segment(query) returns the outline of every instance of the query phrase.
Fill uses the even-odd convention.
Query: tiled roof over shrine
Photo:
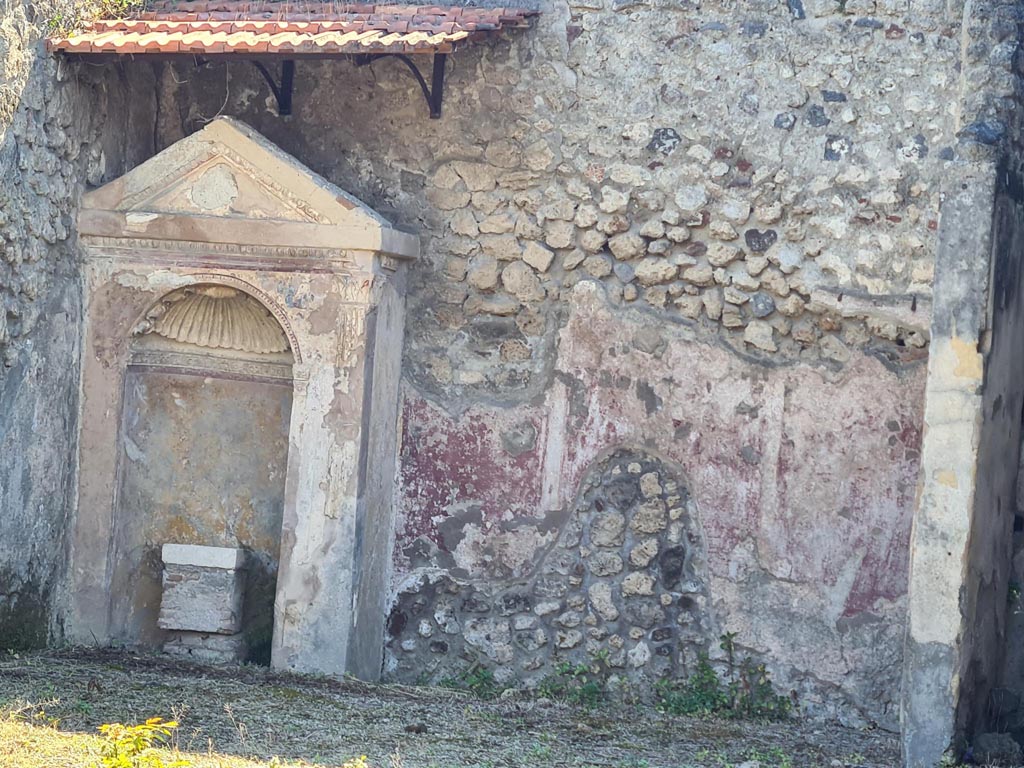
[[[78,54],[231,54],[254,55],[282,54],[292,58],[320,55],[450,53],[460,44],[485,38],[511,28],[524,28],[537,12],[524,9],[464,7],[272,2],[226,0],[221,2],[164,0],[148,3],[144,10],[123,19],[104,19],[88,22],[81,31],[47,40],[49,50]]]

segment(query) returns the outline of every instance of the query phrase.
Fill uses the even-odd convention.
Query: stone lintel
[[[79,217],[80,235],[97,237],[136,237],[146,239],[286,248],[300,242],[307,248],[341,248],[370,251],[399,258],[412,259],[418,255],[419,243],[415,236],[395,230],[378,228],[364,224],[326,224],[270,220],[266,221],[155,211],[131,212],[94,210],[83,210]]]
[[[184,268],[207,270],[213,267],[219,270],[242,271],[250,273],[263,272],[334,274],[360,281],[379,275],[391,275],[408,259],[395,257],[375,251],[344,248],[308,248],[296,245],[287,246],[247,245],[232,243],[209,243],[181,240],[163,240],[150,238],[82,236],[79,242],[85,261],[105,265],[110,270],[114,265],[147,270],[159,267],[178,273]]]

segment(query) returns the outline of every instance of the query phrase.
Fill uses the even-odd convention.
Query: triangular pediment
[[[181,140],[116,180],[84,196],[83,209],[137,215],[174,215],[289,222],[382,229],[391,229],[390,223],[366,205],[327,181],[244,124],[229,118],[219,118],[201,130]]]
[[[123,211],[203,215],[239,218],[314,223],[328,223],[322,213],[304,204],[286,191],[275,189],[258,170],[225,155],[216,155],[191,170],[168,186],[146,191],[132,199],[124,201]]]

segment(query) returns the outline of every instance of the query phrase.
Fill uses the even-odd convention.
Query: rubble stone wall
[[[995,172],[986,152],[1005,143],[1014,99],[1019,17],[1015,2],[934,0],[542,0],[537,28],[463,50],[450,57],[443,120],[430,122],[417,85],[398,60],[299,62],[292,118],[281,118],[266,84],[249,63],[77,65],[42,56],[35,17],[15,3],[0,16],[0,579],[0,646],[32,645],[60,634],[60,578],[73,492],[81,305],[72,219],[80,189],[112,178],[221,114],[238,116],[305,163],[422,238],[424,256],[412,271],[401,388],[403,401],[391,630],[383,667],[396,680],[438,680],[483,663],[503,682],[536,683],[562,662],[606,661],[618,680],[646,685],[662,676],[686,677],[696,653],[715,650],[720,633],[736,632],[739,647],[766,662],[780,688],[793,691],[805,712],[895,727],[906,608],[910,522],[920,464],[923,392],[939,231],[944,189],[973,178],[979,200]],[[911,631],[908,658],[932,675],[934,649],[953,655]],[[948,603],[969,619],[999,597],[1001,575],[969,606]],[[958,594],[964,578],[947,574],[943,584],[922,577],[923,592]],[[955,234],[944,237],[946,258],[961,262]]]
[[[580,282],[568,299],[567,321],[556,338],[555,381],[543,401],[504,409],[478,404],[455,416],[407,386],[401,476],[404,490],[405,530],[399,541],[400,573],[398,610],[441,570],[464,588],[518,584],[533,572],[535,553],[562,537],[567,515],[610,449],[639,446],[678,466],[676,479],[690,494],[689,518],[702,530],[709,610],[698,642],[680,644],[674,665],[685,677],[688,659],[701,642],[715,655],[722,632],[737,632],[740,648],[766,661],[784,691],[795,690],[806,711],[858,721],[860,711],[885,723],[898,695],[907,570],[906,557],[920,447],[919,413],[924,367],[892,372],[875,358],[859,355],[837,374],[801,365],[757,368],[725,347],[705,343],[692,328],[655,324],[646,312],[614,306],[599,283]],[[470,653],[438,657],[427,669],[436,680],[488,657]],[[655,643],[654,628],[630,623],[626,650]],[[401,670],[407,651],[398,639],[390,646],[388,664]],[[628,568],[657,578],[656,567]],[[566,655],[555,649],[549,672]],[[635,675],[653,682],[653,666]],[[587,613],[600,616],[588,594]],[[689,598],[676,586],[674,600]],[[570,610],[570,593],[559,610]]]
[[[72,505],[78,399],[78,366],[81,308],[74,229],[75,208],[82,185],[115,176],[152,150],[152,126],[147,120],[148,138],[136,118],[146,103],[130,108],[117,74],[101,68],[69,65],[44,56],[39,42],[42,6],[7,2],[0,17],[0,426],[0,648],[42,645],[60,629],[58,612],[53,612],[65,555],[66,522]]]
[[[548,546],[531,551],[527,578],[509,581],[498,579],[461,584],[442,569],[418,571],[415,587],[407,583],[388,623],[394,652],[391,675],[407,679],[451,667],[443,661],[478,657],[483,663],[497,665],[496,681],[507,684],[541,684],[559,661],[590,666],[599,657],[619,683],[635,683],[647,691],[657,679],[674,678],[710,649],[712,636],[703,535],[698,526],[690,495],[678,472],[647,452],[617,449],[589,472],[569,517]]]
[[[569,529],[590,478],[603,477],[616,449],[654,457],[690,496],[687,517],[702,534],[707,605],[697,646],[728,630],[814,713],[895,725],[907,578],[908,539],[919,457],[924,377],[942,178],[961,160],[961,134],[996,142],[997,125],[958,122],[963,10],[958,4],[924,0],[678,0],[571,0],[545,3],[536,29],[457,52],[449,61],[443,119],[430,121],[418,87],[400,61],[298,63],[292,117],[280,119],[266,84],[247,62],[154,67],[159,91],[158,144],[164,147],[221,113],[235,116],[399,224],[422,233],[424,255],[410,276],[403,386],[404,397],[393,626],[385,670],[397,679],[420,678],[424,655],[436,680],[481,658],[503,676],[540,656],[543,665],[619,636],[627,658],[653,657],[633,669],[657,676],[654,633],[686,614],[677,603],[650,627],[602,617],[590,595],[591,584],[604,584],[618,600],[631,574],[670,595],[655,566],[634,567],[623,550],[623,573],[595,577]],[[541,615],[543,573],[555,552],[581,566],[555,611]],[[442,606],[478,597],[487,611],[459,613],[460,633],[447,632]],[[507,590],[527,591],[531,607],[503,616]],[[546,651],[516,646],[520,634],[542,630]],[[688,642],[679,637],[672,668],[684,676]],[[578,646],[557,648],[573,630],[585,636]],[[572,612],[581,615],[578,628],[557,623]]]

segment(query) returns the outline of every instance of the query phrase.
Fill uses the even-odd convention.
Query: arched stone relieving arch
[[[348,673],[371,679],[380,675],[396,440],[397,407],[404,310],[404,262],[418,254],[418,242],[242,125],[221,118],[113,182],[85,196],[78,222],[84,259],[85,337],[83,341],[77,508],[70,556],[68,638],[77,643],[131,642],[116,616],[110,579],[117,552],[113,522],[116,518],[120,415],[126,371],[139,363],[205,371],[220,356],[201,349],[146,350],[132,338],[139,322],[161,297],[190,284],[230,285],[255,298],[273,314],[286,333],[293,358],[288,375],[294,380],[272,649],[272,666],[311,672]],[[257,377],[274,374],[258,356],[243,355],[231,359],[235,375]]]

